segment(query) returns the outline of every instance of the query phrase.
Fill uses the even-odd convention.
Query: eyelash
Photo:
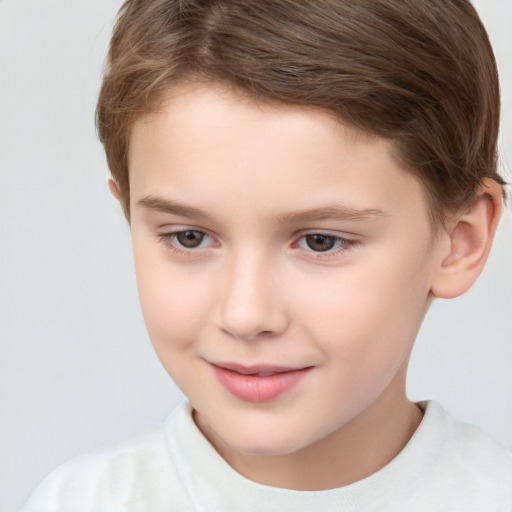
[[[352,250],[361,242],[321,232],[310,232],[299,237],[291,246],[296,247],[299,241],[309,236],[319,235],[334,239],[335,244],[341,243],[341,246],[336,249],[331,249],[324,251],[305,250],[310,253],[309,257],[316,259],[320,259],[324,261],[335,258],[341,254]],[[186,258],[191,258],[195,257],[195,253],[201,250],[201,248],[195,248],[185,249],[176,242],[176,236],[189,231],[202,234],[210,238],[207,234],[202,231],[193,229],[182,229],[176,231],[159,234],[156,236],[164,246],[178,256]]]

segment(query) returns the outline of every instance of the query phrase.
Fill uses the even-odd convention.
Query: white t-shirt
[[[512,512],[512,454],[492,440],[478,428],[453,420],[436,401],[420,402],[426,411],[420,426],[404,449],[385,467],[365,479],[343,487],[321,491],[297,491],[262,485],[246,479],[229,466],[208,442],[193,422],[190,405],[186,402],[177,407],[161,425],[109,448],[80,456],[57,468],[40,484],[22,512],[183,512],[192,511],[215,512],[267,511],[292,512],[418,512]]]

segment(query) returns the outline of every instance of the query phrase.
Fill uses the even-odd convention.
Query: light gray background
[[[101,147],[94,134],[93,115],[103,60],[113,18],[121,0],[0,0],[0,304],[1,374],[0,511],[17,511],[37,482],[55,466],[73,456],[141,430],[161,420],[182,397],[154,355],[140,314],[132,263],[129,230],[115,201],[109,196],[106,185],[107,169]],[[412,399],[436,398],[457,417],[481,426],[506,446],[512,449],[512,218],[509,210],[505,215],[487,268],[472,291],[458,300],[435,302],[421,333],[410,365],[409,394]],[[503,92],[502,161],[506,177],[512,182],[512,84],[512,0],[480,0],[475,3],[491,35],[500,68]]]

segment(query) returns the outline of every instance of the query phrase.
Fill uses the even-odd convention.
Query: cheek
[[[160,358],[166,358],[166,353],[186,348],[193,343],[202,324],[205,320],[204,315],[208,312],[206,291],[204,286],[205,280],[200,278],[200,273],[191,271],[185,272],[175,267],[159,255],[153,254],[149,251],[135,251],[135,265],[139,294],[143,315],[150,338]]]
[[[344,269],[336,276],[325,276],[322,283],[317,282],[314,289],[318,290],[304,309],[303,316],[311,319],[308,323],[312,338],[317,340],[320,350],[324,351],[329,358],[356,372],[358,368],[364,371],[377,371],[380,367],[384,372],[386,365],[392,367],[401,362],[412,346],[426,310],[427,289],[421,266],[418,261],[410,258],[400,262],[392,258],[387,259],[384,257],[376,258],[375,264],[365,264]]]

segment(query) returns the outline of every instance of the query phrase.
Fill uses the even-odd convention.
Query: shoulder
[[[495,441],[478,427],[457,420],[447,413],[438,402],[425,402],[426,412],[422,427],[423,445],[422,461],[429,470],[424,476],[423,489],[432,496],[444,496],[448,502],[458,506],[461,511],[461,502],[467,502],[467,510],[511,511],[512,507],[512,453]]]
[[[56,468],[43,480],[33,493],[22,512],[83,512],[99,512],[117,510],[123,505],[123,510],[180,510],[170,506],[186,501],[173,458],[169,451],[165,426],[160,423],[149,430],[125,439],[111,446],[78,456]],[[182,503],[184,511],[187,507],[186,503]]]
[[[446,454],[444,459],[449,460],[451,464],[464,466],[469,471],[479,471],[491,465],[498,470],[503,470],[497,474],[512,470],[512,453],[493,439],[479,427],[459,421],[446,412],[440,404],[432,400],[428,404],[429,420],[429,426],[436,441],[443,445]]]

